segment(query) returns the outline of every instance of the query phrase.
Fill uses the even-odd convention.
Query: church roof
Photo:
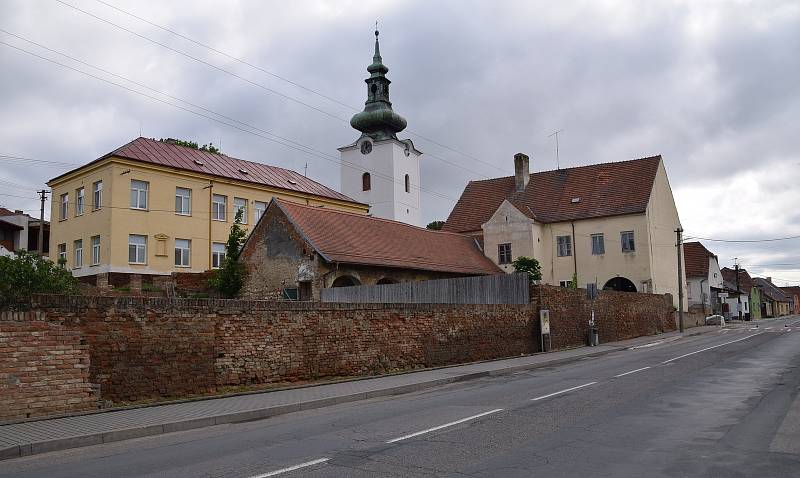
[[[485,256],[472,237],[460,234],[429,230],[399,222],[362,215],[303,205],[277,199],[273,199],[269,207],[279,207],[298,231],[327,262],[423,270],[471,275],[490,275],[504,272]]]
[[[180,170],[196,172],[256,184],[353,203],[356,201],[295,171],[261,163],[243,160],[222,154],[217,154],[171,143],[140,137],[85,165],[50,180],[52,182],[70,173],[107,158],[116,157],[173,168]]]
[[[657,171],[663,158],[659,155],[646,158],[532,173],[527,187],[521,193],[516,190],[514,176],[469,182],[447,220],[443,230],[453,232],[467,233],[480,232],[482,224],[488,221],[504,200],[508,200],[525,215],[541,223],[549,223],[646,212]]]

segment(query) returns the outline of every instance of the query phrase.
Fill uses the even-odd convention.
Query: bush
[[[14,307],[29,301],[32,294],[39,293],[68,294],[76,294],[78,290],[77,281],[68,270],[55,264],[51,260],[41,257],[37,254],[23,250],[18,252],[15,257],[0,257],[0,309]]]
[[[535,259],[521,256],[514,260],[512,264],[516,272],[528,274],[530,283],[541,280],[542,276],[539,262]]]

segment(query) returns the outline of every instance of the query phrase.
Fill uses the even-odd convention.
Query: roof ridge
[[[352,212],[333,209],[324,207],[308,205],[284,200],[277,197],[273,199],[283,204],[287,204],[293,207],[298,207],[338,214],[343,214],[365,219],[385,222],[423,231],[430,233],[453,235],[470,239],[474,239],[472,237],[466,234],[448,231],[435,230],[413,225],[399,221],[382,218],[370,215],[360,214]]]

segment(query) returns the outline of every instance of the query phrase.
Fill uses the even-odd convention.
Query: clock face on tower
[[[369,141],[364,141],[361,145],[360,149],[362,154],[367,155],[365,154],[369,154],[372,150],[372,143]]]

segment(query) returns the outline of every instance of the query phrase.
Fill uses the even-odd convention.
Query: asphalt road
[[[747,326],[619,352],[574,363],[451,385],[418,393],[352,403],[242,424],[228,425],[21,458],[0,462],[0,477],[267,477],[382,477],[403,476],[504,477],[554,476],[741,477],[800,477],[800,318],[764,322],[757,329]]]

